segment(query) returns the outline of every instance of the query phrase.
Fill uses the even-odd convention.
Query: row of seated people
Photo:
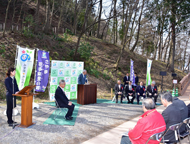
[[[127,81],[129,82],[124,85],[120,83],[122,82],[119,80],[118,79],[116,86],[115,84],[115,89],[116,103],[118,103],[118,97],[120,94],[121,98],[120,97],[121,101],[121,104],[124,97],[127,97],[128,103],[132,103],[133,104],[135,98],[137,98],[137,104],[139,104],[140,98],[141,97],[145,98],[146,97],[146,93],[147,91],[147,97],[154,98],[154,101],[156,105],[158,95],[157,94],[157,86],[156,86],[154,81],[153,80],[152,84],[147,87],[147,90],[146,90],[144,84],[143,86],[143,81],[142,83],[141,81],[139,86],[133,86],[131,81]],[[133,98],[130,100],[129,96]],[[136,96],[135,94],[136,91]]]
[[[133,129],[129,129],[129,131],[122,135],[121,144],[144,144],[148,141],[149,137],[157,133],[163,132],[161,143],[165,143],[169,144],[177,143],[178,139],[177,136],[177,132],[176,134],[173,127],[172,130],[168,129],[171,126],[175,126],[173,125],[179,124],[181,125],[179,131],[180,135],[187,134],[188,134],[188,130],[186,125],[182,122],[189,117],[188,114],[188,108],[185,103],[181,100],[177,98],[172,98],[172,96],[170,92],[165,92],[160,94],[161,96],[161,101],[163,105],[163,106],[167,108],[160,114],[155,108],[155,104],[152,98],[145,98],[142,103],[144,114],[143,113],[137,123]],[[155,140],[151,140],[147,143],[150,144],[157,144],[161,142]]]

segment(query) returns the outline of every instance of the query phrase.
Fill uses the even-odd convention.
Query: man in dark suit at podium
[[[122,96],[121,97],[121,102],[122,104],[123,92],[123,88],[124,90],[122,83],[121,85],[121,81],[119,80],[118,80],[116,85],[115,86],[115,91],[116,99],[116,103],[118,103],[118,95]]]
[[[87,84],[87,78],[86,77],[87,71],[85,70],[82,71],[84,72],[80,74],[78,78],[78,84],[83,84],[84,85],[86,81]]]
[[[65,80],[60,80],[58,88],[56,90],[55,94],[55,98],[60,108],[68,108],[68,111],[66,115],[65,114],[65,119],[67,120],[71,120],[73,119],[72,115],[74,110],[75,105],[70,101],[69,100],[66,95],[64,91],[65,84],[66,86]]]

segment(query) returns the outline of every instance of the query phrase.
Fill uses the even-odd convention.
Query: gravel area
[[[48,144],[46,143],[67,144],[79,144],[101,133],[106,131],[127,121],[143,113],[142,110],[142,106],[137,105],[117,104],[109,104],[103,103],[99,104],[95,104],[80,106],[78,114],[75,125],[73,126],[48,125],[42,123],[54,112],[53,107],[45,104],[40,104],[40,109],[36,110],[33,110],[33,122],[36,122],[36,124],[27,129],[21,128],[16,127],[13,131],[12,127],[8,127],[7,122],[7,117],[3,115],[3,111],[5,110],[6,106],[0,106],[0,144],[4,144],[8,143],[13,144],[22,144],[26,143],[35,144],[41,143]],[[16,121],[20,123],[20,115],[16,115]],[[21,106],[16,106],[19,111],[21,110]],[[1,139],[3,137],[10,133],[6,138]]]

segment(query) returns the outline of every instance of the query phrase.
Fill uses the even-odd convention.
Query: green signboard
[[[68,99],[77,99],[77,81],[79,74],[81,74],[84,68],[84,62],[66,61],[62,61],[52,60],[51,65],[51,75],[50,90],[49,95],[50,97],[50,101],[53,101],[54,99],[54,95],[57,88],[61,79],[65,80],[66,84],[64,90]]]

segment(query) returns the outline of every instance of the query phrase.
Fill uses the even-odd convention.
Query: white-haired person
[[[85,70],[83,70],[83,74],[82,72],[78,77],[78,84],[80,84],[85,85],[83,84],[87,83],[87,77],[86,79],[87,71]]]
[[[166,127],[166,125],[163,116],[155,109],[155,105],[154,101],[150,98],[147,98],[143,100],[142,104],[142,108],[144,112],[145,113],[141,115],[140,118],[137,123],[133,129],[129,129],[129,131],[122,135],[122,138],[120,144],[145,144],[151,135],[161,132],[165,131]],[[160,142],[155,140],[151,140],[147,143],[150,144],[159,144]]]
[[[154,84],[156,84],[155,81],[152,81],[151,85],[148,85],[147,90],[147,97],[152,98],[154,98],[155,105],[156,104],[158,95],[157,92],[157,86]]]
[[[120,83],[122,82],[119,80],[118,80],[116,85],[115,86],[115,91],[116,99],[116,103],[118,103],[118,95],[122,96],[121,97],[120,101],[122,104],[123,95],[124,85]]]
[[[55,98],[60,108],[67,108],[68,110],[67,114],[65,115],[65,119],[67,120],[71,120],[73,119],[72,115],[74,110],[75,105],[70,101],[69,100],[66,95],[64,91],[64,88],[66,84],[65,80],[60,80],[59,83],[59,85],[56,90],[55,94]]]

